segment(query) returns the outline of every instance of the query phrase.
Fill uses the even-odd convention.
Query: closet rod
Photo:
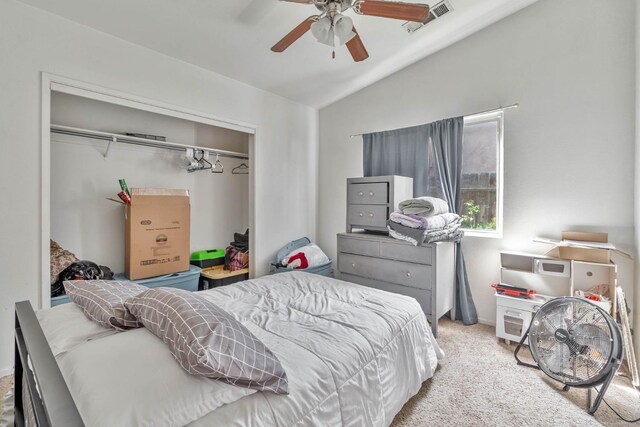
[[[495,109],[478,112],[463,116],[465,117],[463,118],[468,118],[472,116],[487,114],[493,113],[519,107],[519,103],[515,103],[507,106],[501,107]],[[359,137],[357,136],[362,136],[365,134],[379,132],[383,132],[381,131],[377,131],[373,132],[365,132],[357,134],[350,135],[350,138]],[[413,127],[411,126],[406,126],[409,127]]]
[[[59,134],[83,137],[108,141],[115,141],[123,143],[150,147],[166,149],[177,151],[183,151],[188,148],[200,151],[204,151],[218,155],[222,157],[241,159],[248,160],[247,154],[243,153],[224,150],[220,150],[212,148],[186,145],[167,141],[155,141],[137,137],[98,131],[59,125],[51,124],[51,132]]]

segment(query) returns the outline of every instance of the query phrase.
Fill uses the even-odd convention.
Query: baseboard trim
[[[2,378],[9,375],[13,374],[13,368],[2,368],[4,369],[0,369],[0,378]]]
[[[484,319],[480,319],[479,317],[478,321],[480,324],[487,325],[495,327],[496,325],[495,319],[490,320]]]

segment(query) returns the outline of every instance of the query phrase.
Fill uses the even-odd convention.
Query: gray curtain
[[[428,144],[430,128],[428,124],[412,127],[363,135],[364,177],[372,176],[395,175],[413,177],[413,195],[427,195],[431,193],[428,165],[433,162],[433,153]]]
[[[363,162],[364,176],[397,175],[412,177],[414,181],[414,197],[433,196],[442,198],[448,202],[450,211],[461,215],[462,155],[462,141],[464,122],[463,117],[457,117],[414,127],[363,135]],[[477,314],[469,286],[461,242],[456,242],[456,320],[461,320],[467,325],[477,323]]]

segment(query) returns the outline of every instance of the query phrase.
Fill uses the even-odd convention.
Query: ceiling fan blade
[[[296,27],[277,43],[270,49],[274,52],[282,52],[285,50],[296,41],[303,35],[310,30],[312,23],[318,19],[318,16],[315,15],[308,18]]]
[[[425,4],[421,4],[389,1],[369,0],[358,0],[352,5],[355,12],[362,15],[375,16],[423,23],[426,22],[429,14],[429,6]]]
[[[353,58],[355,62],[360,62],[368,58],[369,55],[354,25],[353,31],[356,35],[347,42],[346,45]]]

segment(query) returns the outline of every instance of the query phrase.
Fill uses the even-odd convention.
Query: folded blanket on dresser
[[[464,232],[457,224],[457,226],[444,229],[432,234],[428,232],[425,236],[425,241],[422,243],[432,243],[444,241],[458,241],[464,236]]]
[[[450,225],[461,222],[461,218],[459,215],[452,213],[448,213],[427,217],[411,214],[404,214],[398,210],[390,214],[390,220],[407,227],[423,230],[437,230],[442,229]]]
[[[457,241],[461,239],[464,234],[460,227],[460,221],[449,226],[439,230],[435,230],[431,231],[427,230],[422,230],[404,226],[389,220],[387,223],[387,228],[389,231],[391,237],[409,242],[416,246],[420,246],[426,243],[433,243],[441,241]]]
[[[404,201],[399,204],[399,209],[404,214],[413,214],[427,217],[450,212],[446,201],[438,198],[430,197],[418,197],[420,198],[409,199]]]

